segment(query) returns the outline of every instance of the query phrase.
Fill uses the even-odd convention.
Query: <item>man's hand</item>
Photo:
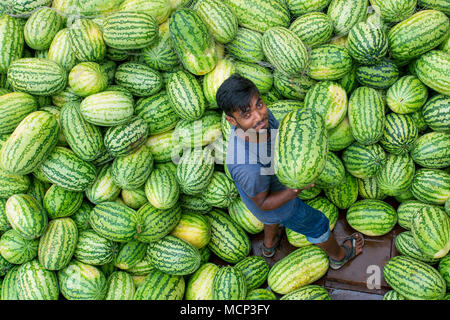
[[[256,205],[259,209],[266,211],[270,211],[280,207],[289,201],[296,198],[301,191],[314,187],[314,183],[303,188],[297,189],[292,189],[287,187],[284,190],[272,193],[268,190],[260,193],[251,199]]]
[[[313,184],[311,184],[303,188],[297,189],[286,188],[289,189],[292,193],[296,193],[297,196],[301,191],[309,189],[315,186],[314,182]]]

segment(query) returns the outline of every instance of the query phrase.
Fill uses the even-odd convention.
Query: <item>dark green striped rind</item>
[[[267,279],[269,272],[270,267],[266,260],[262,257],[258,256],[251,256],[242,260],[233,267],[239,269],[243,274],[245,278],[247,286],[247,291],[260,287]]]
[[[421,7],[432,9],[439,10],[447,14],[448,15],[450,15],[450,4],[445,0],[419,0],[418,3]]]
[[[414,200],[408,200],[400,204],[398,208],[397,207],[398,220],[398,224],[403,228],[407,230],[411,230],[411,224],[412,218],[415,214],[417,212],[421,209],[425,207],[429,207],[432,206],[432,205],[421,202],[417,200],[413,199]]]
[[[62,91],[58,92],[58,93],[51,96],[52,104],[59,108],[61,108],[67,103],[71,102],[75,102],[79,104],[81,103],[82,99],[80,96],[76,95],[72,88],[70,86],[66,86],[66,88]],[[67,70],[70,71],[71,69]]]
[[[86,264],[95,265],[104,265],[108,263],[112,262],[117,249],[117,244],[111,240],[105,238],[99,235],[93,230],[85,230],[79,232],[78,241],[74,253],[74,258],[77,260]]]
[[[159,270],[165,273],[173,275],[185,275],[193,273],[199,268],[201,258],[198,249],[187,242],[171,235],[168,235],[158,241],[149,245],[147,251],[147,255],[150,259],[151,263]]]
[[[179,203],[182,209],[192,211],[200,214],[204,214],[210,211],[212,207],[212,206],[205,202],[201,197],[202,196],[190,196],[182,194],[179,199]]]
[[[28,18],[24,27],[24,38],[27,45],[31,48],[37,50],[46,50],[49,48],[52,41],[57,32],[63,27],[63,22],[61,17],[52,9],[47,7],[43,7],[33,12],[29,18]]]
[[[424,54],[416,61],[415,68],[417,76],[423,83],[432,89],[444,95],[450,95],[450,53],[438,50],[433,50]]]
[[[423,10],[416,13],[407,19],[395,25],[387,34],[389,43],[390,52],[393,58],[398,59],[410,59],[418,56],[436,47],[444,40],[449,27],[449,19],[444,13],[436,10]]]
[[[105,276],[101,270],[94,266],[88,265],[75,260],[72,260],[68,266],[58,272],[58,279],[61,293],[67,300],[102,300],[105,298],[107,289],[107,281]]]
[[[237,263],[247,256],[251,249],[249,237],[242,228],[235,223],[227,214],[217,209],[214,209],[205,215],[211,227],[211,239],[208,245],[208,248],[219,257],[225,261],[231,263]]]
[[[328,149],[327,136],[325,128],[324,119],[321,115],[309,109],[301,109],[296,112],[292,112],[285,116],[281,122],[275,144],[275,158],[274,166],[276,174],[281,183],[291,188],[301,188],[309,185],[317,178],[325,167]]]
[[[206,100],[209,105],[208,109],[219,109],[216,101],[216,94],[221,84],[233,74],[237,71],[236,70],[233,61],[227,57],[223,58],[219,57],[219,59],[214,69],[203,77],[202,84],[203,88],[203,92]]]
[[[439,259],[434,258],[423,253],[415,241],[413,235],[411,231],[406,231],[397,235],[395,239],[395,244],[396,248],[401,254],[432,265],[439,261]]]
[[[349,100],[348,111],[348,115],[351,132],[356,141],[364,145],[374,144],[378,142],[382,137],[385,124],[384,105],[383,99],[375,89],[364,87],[358,87],[352,94]]]
[[[367,145],[363,145],[357,142],[355,142],[346,148],[342,154],[342,160],[344,164],[347,171],[354,176],[361,179],[366,179],[374,177],[380,169],[382,165],[386,158],[386,154],[382,147],[378,144]]]
[[[298,35],[304,44],[309,47],[313,47],[324,44],[331,38],[333,31],[333,26],[329,17],[325,14],[321,12],[312,12],[301,16],[290,24],[289,29]]]
[[[57,186],[58,185],[52,185],[46,192],[43,201],[43,206],[47,213],[49,218],[53,219],[71,216],[73,214],[79,209],[82,203],[83,199],[83,193],[71,191]]]
[[[240,197],[238,197],[229,205],[228,210],[230,215],[232,219],[248,233],[251,234],[257,234],[264,230],[264,224],[255,217],[248,209]]]
[[[397,256],[388,261],[388,262],[385,266],[383,272],[386,282],[396,291],[401,295],[410,300],[437,300],[442,299],[445,295],[446,285],[444,280],[437,270],[430,266],[424,263],[406,256]]]
[[[126,50],[135,49],[141,49],[147,47],[153,43],[158,36],[158,23],[152,15],[144,12],[133,12],[121,11],[107,16],[102,27],[104,41],[106,45],[113,48]]]
[[[39,240],[37,239],[32,240],[28,240],[22,237],[20,233],[12,229],[11,229],[2,234],[0,241],[0,254],[4,259],[10,263],[17,264],[22,264],[32,260],[37,256],[38,252]]]
[[[302,248],[297,249],[273,265],[269,272],[268,279],[268,284],[272,291],[281,294],[286,294],[314,282],[319,279],[327,272],[329,265],[328,257],[324,251],[318,247],[310,245]]]
[[[13,13],[23,16],[21,17],[28,17],[37,9],[41,7],[48,7],[52,5],[52,1],[48,0],[11,0],[13,1],[9,1],[10,11],[11,9]]]
[[[421,111],[423,116],[426,123],[432,130],[442,132],[450,132],[450,97],[443,95],[438,94],[429,99],[423,107]]]
[[[207,203],[213,206],[220,208],[227,208],[238,196],[238,192],[235,185],[233,181],[228,178],[225,174],[219,171],[215,171],[213,174],[209,184],[207,186],[201,195],[202,199]]]
[[[8,199],[5,206],[6,216],[12,228],[18,232],[26,239],[31,240],[39,238],[44,232],[48,224],[48,218],[46,213],[42,206],[31,196],[23,194],[15,194]]]
[[[388,60],[382,60],[371,66],[363,65],[359,66],[356,70],[356,76],[357,80],[361,85],[369,87],[376,89],[387,89],[394,84],[397,80],[399,76],[399,71],[396,65],[392,62]]]
[[[0,18],[0,53],[1,51],[0,60],[0,74],[5,74],[9,67],[12,62],[22,57],[24,46],[24,40],[23,27],[19,19],[6,14],[2,14]]]
[[[24,175],[29,173],[36,169],[49,155],[57,143],[59,132],[59,127],[58,122],[55,116],[45,111],[35,111],[26,116],[19,124],[3,145],[0,151],[0,166],[7,171],[14,174]]]
[[[259,64],[255,63],[249,63],[237,61],[233,62],[237,73],[253,82],[259,90],[260,94],[264,94],[270,91],[274,82],[274,76],[269,68]]]
[[[226,266],[219,269],[219,271],[215,274],[213,282],[213,286],[212,295],[214,300],[241,300],[245,299],[247,292],[247,283],[246,278],[243,272],[239,269],[235,267],[230,266]]]
[[[179,197],[180,192],[180,188],[176,179],[176,175],[169,170],[162,168],[155,168],[151,173],[145,184],[145,191],[147,198],[152,205],[157,208],[162,209],[169,209],[173,207],[176,203]]]
[[[327,188],[339,185],[342,181],[343,182],[345,170],[344,165],[340,159],[332,152],[328,152],[327,159],[324,169],[314,182],[314,184],[320,188]]]
[[[330,230],[333,230],[336,224],[338,217],[338,211],[337,207],[326,198],[322,196],[319,196],[315,198],[307,201],[305,203],[315,209],[320,211],[321,212],[326,216],[329,221],[329,224]]]
[[[450,256],[447,255],[441,259],[438,266],[438,270],[446,282],[447,284],[447,288],[449,288],[450,286]]]
[[[159,270],[155,269],[149,272],[140,286],[136,290],[134,297],[135,300],[182,300],[184,295],[185,287],[185,279],[181,276],[171,275],[164,273]]]
[[[147,248],[147,244],[140,242],[136,240],[133,240],[126,243],[122,243],[118,249],[118,251],[114,258],[113,264],[118,268],[125,270],[127,270],[133,267],[143,259],[146,255]]]
[[[339,185],[335,187],[324,189],[324,192],[327,198],[340,209],[348,209],[356,200],[358,196],[357,178],[353,176],[347,171],[345,173],[344,181]]]
[[[177,138],[175,134],[175,130],[170,130],[170,131],[150,136],[146,142],[146,146],[150,148],[153,158],[156,163],[163,163],[168,162],[172,160],[172,156],[176,157],[179,156],[182,149],[179,145]]]
[[[184,299],[187,300],[213,300],[213,296],[212,292],[213,288],[213,282],[215,275],[219,270],[218,266],[212,263],[205,263],[190,277],[186,287]]]
[[[331,0],[312,0],[314,1],[308,0],[287,0],[287,2],[289,9],[290,13],[295,16],[300,16],[306,14],[310,12],[319,12],[324,10],[329,4]]]
[[[137,216],[136,211],[124,205],[113,202],[103,202],[103,203],[96,205],[91,212],[89,221],[92,228],[100,235],[110,240],[118,242],[127,242],[133,239],[137,233]]]
[[[70,71],[68,77],[68,84],[75,94],[79,96],[84,97],[100,92],[106,89],[108,85],[108,74],[103,66],[95,62],[81,62],[73,67]]]
[[[267,105],[267,107],[272,113],[277,121],[281,122],[282,119],[289,113],[293,111],[296,111],[303,107],[303,103],[299,101],[293,100],[280,100]]]
[[[385,126],[383,131],[383,135],[380,141],[381,146],[388,152],[392,154],[404,154],[410,151],[412,147],[418,136],[418,129],[413,120],[411,116],[404,114],[391,113],[386,115],[385,120]]]
[[[344,47],[332,44],[325,44],[315,48],[311,51],[309,59],[308,71],[307,72],[310,77],[316,80],[336,80],[340,79],[350,71],[352,67],[352,59],[348,52],[348,50]]]
[[[137,235],[138,240],[145,243],[158,241],[170,233],[174,229],[181,219],[181,207],[177,204],[170,209],[164,210],[153,207],[150,203],[147,202],[137,211],[139,231]]]
[[[375,64],[386,55],[388,48],[388,41],[385,32],[380,28],[365,22],[361,22],[353,26],[348,35],[348,46],[349,54],[357,61],[362,64],[370,65]]]
[[[263,51],[268,61],[278,70],[286,75],[293,76],[303,72],[308,62],[308,56],[306,48],[301,39],[292,31],[284,27],[277,26],[279,27],[272,27],[265,32],[262,38],[262,45]]]
[[[415,172],[415,166],[412,158],[407,154],[398,155],[388,154],[385,161],[381,166],[376,175],[377,183],[381,191],[386,194],[392,196],[397,196],[409,189],[413,180]]]
[[[294,76],[291,76],[284,74],[277,70],[275,70],[273,74],[273,86],[283,97],[287,99],[296,100],[300,102],[299,100],[304,100],[306,95],[308,91],[312,86],[316,84],[316,81],[303,74],[299,74]],[[278,100],[273,103],[284,101],[285,100]]]
[[[414,162],[425,168],[439,169],[444,168],[450,166],[450,133],[440,132],[431,132],[423,135],[417,139],[411,149],[410,153],[412,158]]]
[[[231,41],[226,44],[227,52],[231,54],[235,58],[241,61],[246,62],[252,63],[261,61],[265,57],[262,48],[262,34],[256,31],[245,28],[238,28],[235,38]]]
[[[181,8],[173,13],[169,21],[169,28],[173,46],[183,65],[187,70],[195,75],[204,75],[212,70],[215,66],[217,62],[216,48],[213,37],[209,33],[208,28],[201,18],[193,9]]]
[[[29,114],[36,111],[38,106],[36,99],[32,96],[26,93],[18,92],[12,92],[0,96],[0,134],[7,134],[12,133],[22,120]]]
[[[390,22],[399,22],[404,20],[411,16],[414,12],[416,8],[417,4],[417,0],[408,0],[404,1],[392,0],[370,0],[371,5],[374,7],[378,7],[380,12],[381,17],[383,21]]]
[[[214,173],[214,159],[209,149],[186,149],[178,164],[176,178],[182,192],[189,195],[200,195],[208,186]]]
[[[361,179],[357,179],[358,189],[358,194],[364,199],[374,199],[381,200],[385,199],[387,195],[381,191],[377,183],[376,178],[377,177],[371,177],[373,178]]]
[[[397,214],[394,208],[390,205],[380,200],[367,199],[361,200],[355,203],[348,209],[346,217],[347,221],[352,228],[368,236],[380,236],[385,234],[392,230],[397,221]]]
[[[40,166],[40,169],[46,178],[54,184],[60,187],[73,191],[84,191],[95,181],[96,175],[95,167],[90,163],[79,158],[74,152],[67,148],[61,147],[56,147],[54,150]]]
[[[353,26],[359,22],[363,21],[366,19],[368,3],[366,0],[332,0],[328,8],[327,13],[333,25],[334,29],[334,33],[339,36],[347,35]]]
[[[104,144],[108,152],[114,157],[123,156],[130,154],[146,142],[148,134],[148,125],[142,118],[134,116],[128,123],[108,128],[104,135]]]
[[[331,297],[330,297],[328,292],[324,287],[316,285],[308,285],[293,291],[287,294],[280,298],[280,300],[331,300]]]
[[[355,140],[351,132],[349,121],[346,115],[343,120],[335,127],[328,131],[328,137],[329,151],[340,151],[346,148],[352,144]]]
[[[166,90],[170,105],[178,116],[182,119],[189,121],[200,119],[204,113],[206,108],[206,100],[201,85],[195,77],[189,73],[182,71],[178,71],[170,76],[166,86]]]
[[[107,293],[104,300],[133,300],[135,291],[135,287],[133,281],[132,276],[126,272],[120,271],[115,271],[108,277],[107,282]]]
[[[413,76],[404,76],[399,79],[387,90],[386,97],[386,102],[390,109],[396,113],[401,114],[405,114],[414,112],[419,110],[427,100],[428,92],[426,87],[417,77]]]
[[[450,251],[450,219],[442,208],[434,207],[424,207],[416,212],[412,217],[411,224],[411,231],[414,237],[415,242],[424,254],[437,259],[444,257]]]
[[[259,289],[248,290],[246,300],[277,300],[277,299],[274,293],[268,289],[258,288]]]
[[[3,300],[18,300],[18,295],[16,282],[18,269],[22,266],[18,265],[10,269],[6,274],[3,279],[1,286],[0,295],[0,299]]]
[[[85,193],[90,202],[96,204],[107,201],[115,201],[121,191],[119,186],[117,186],[112,178],[111,168],[111,164],[107,164],[98,169],[98,173],[94,183],[87,188]]]
[[[450,196],[450,174],[442,170],[436,169],[419,169],[416,173],[413,180],[411,187],[411,191],[415,198],[420,201],[431,204],[443,205]]]
[[[59,30],[54,37],[48,49],[48,59],[53,61],[61,65],[66,71],[70,71],[75,65],[77,61],[74,53],[71,47],[69,36],[69,28],[64,28]]]
[[[0,185],[0,197],[5,199],[6,203],[6,199],[15,194],[26,193],[30,186],[30,177],[27,175],[22,175],[12,174],[0,168],[0,179],[2,182]]]
[[[209,224],[206,218],[201,215],[196,213],[192,213],[187,211],[182,214],[180,220],[175,228],[171,231],[171,235],[172,235],[189,243],[198,249],[204,248],[209,242],[211,237]]]
[[[265,33],[269,28],[277,26],[288,27],[290,15],[287,5],[283,2],[264,0],[258,0],[250,2],[245,0],[226,0],[225,4],[233,11],[237,18],[240,26],[260,32]]]
[[[0,232],[4,233],[5,232],[10,229],[11,229],[11,226],[9,222],[6,214],[6,210],[5,206],[6,206],[7,199],[0,198]]]
[[[139,63],[127,62],[120,65],[117,69],[115,75],[115,80],[116,84],[120,85],[127,89],[134,95],[140,97],[144,97],[153,95],[160,91],[163,85],[163,81],[161,75],[158,71],[154,70],[147,66]]]
[[[75,19],[69,27],[69,37],[72,49],[74,52],[77,59],[82,62],[89,62],[87,61],[97,62],[103,60],[106,54],[106,45],[103,38],[103,34],[100,28],[94,21],[85,18]]]
[[[49,221],[48,227],[40,239],[38,254],[39,261],[44,268],[48,270],[60,270],[68,265],[72,257],[76,247],[78,239],[78,230],[74,221],[70,218],[61,218]]]
[[[386,294],[384,295],[382,300],[407,300],[407,299],[394,290],[389,290],[391,291],[386,292]]]
[[[135,115],[140,117],[147,123],[149,130],[149,135],[153,135],[169,131],[169,130],[173,129],[180,119],[171,104],[168,95],[166,91],[162,91],[152,96],[140,99],[136,102],[135,109]]]
[[[59,296],[59,289],[58,280],[55,271],[46,270],[39,262],[37,258],[21,265],[17,270],[16,277],[16,287],[18,300],[58,300]]]

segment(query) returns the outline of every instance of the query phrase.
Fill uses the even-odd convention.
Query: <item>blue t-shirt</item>
[[[270,138],[266,141],[259,143],[252,143],[244,140],[236,136],[235,128],[233,125],[229,139],[226,161],[227,168],[244,203],[253,215],[264,224],[282,224],[290,218],[296,209],[300,208],[299,198],[293,199],[282,206],[272,211],[266,211],[259,209],[256,205],[250,198],[255,196],[259,193],[269,190],[272,192],[280,191],[286,188],[278,179],[275,174],[273,168],[273,152],[277,130],[270,130]],[[269,129],[278,129],[279,123],[268,109]]]

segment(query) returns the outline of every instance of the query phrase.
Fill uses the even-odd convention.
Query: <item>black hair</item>
[[[251,102],[253,97],[257,94],[259,95],[259,91],[256,86],[251,80],[247,79],[236,73],[225,80],[219,88],[216,94],[216,101],[219,107],[224,111],[226,115],[231,116],[233,112],[240,110],[244,112],[248,111]]]

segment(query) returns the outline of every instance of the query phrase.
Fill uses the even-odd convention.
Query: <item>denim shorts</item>
[[[280,221],[280,225],[281,225],[296,232],[304,235],[308,241],[314,244],[326,242],[330,235],[329,220],[322,212],[304,203],[301,199],[297,198],[296,201],[296,207],[292,215],[284,221]]]

